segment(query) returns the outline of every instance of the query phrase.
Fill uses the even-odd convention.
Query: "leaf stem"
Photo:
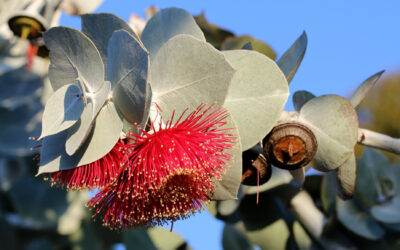
[[[358,143],[363,145],[380,149],[400,155],[400,138],[394,138],[387,135],[381,134],[367,129],[359,128],[358,133]]]

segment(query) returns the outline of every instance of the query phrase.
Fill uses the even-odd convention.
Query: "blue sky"
[[[337,94],[348,97],[362,81],[379,71],[386,70],[384,76],[400,71],[400,33],[399,29],[400,19],[400,1],[396,0],[374,1],[350,1],[346,0],[326,1],[313,0],[295,1],[284,0],[278,1],[228,1],[224,0],[178,1],[158,0],[160,1],[106,0],[96,12],[111,12],[127,20],[132,12],[144,17],[144,9],[151,4],[162,8],[175,6],[183,8],[195,15],[199,14],[204,11],[206,16],[209,21],[234,32],[239,35],[247,34],[269,43],[279,56],[283,54],[305,29],[308,36],[308,47],[302,64],[299,69],[290,86],[291,93],[300,90],[307,90],[317,95],[330,94]],[[194,249],[221,249],[222,224],[204,212],[184,221],[174,223],[174,231],[182,234]],[[80,28],[79,18],[62,16],[61,25]],[[286,107],[291,110],[291,96]]]

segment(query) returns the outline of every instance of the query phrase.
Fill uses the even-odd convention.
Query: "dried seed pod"
[[[261,185],[265,183],[270,179],[272,172],[271,166],[267,161],[263,153],[262,146],[259,144],[250,149],[243,152],[242,155],[243,161],[242,184],[252,186]]]
[[[313,159],[317,150],[317,141],[315,136],[311,130],[304,125],[296,122],[287,122],[274,127],[264,140],[264,151],[272,165],[284,169],[292,170],[297,169],[306,165]]]

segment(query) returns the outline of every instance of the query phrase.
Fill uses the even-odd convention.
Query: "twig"
[[[382,134],[372,131],[365,129],[359,128],[358,133],[358,143],[363,145],[380,149],[400,155],[400,138],[395,138]]]

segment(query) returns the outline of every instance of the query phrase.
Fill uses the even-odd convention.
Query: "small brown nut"
[[[315,136],[311,130],[304,125],[296,122],[287,122],[279,125],[273,128],[273,129],[264,140],[264,151],[272,165],[281,168],[290,170],[297,169],[306,165],[313,159],[317,150],[317,141]]]
[[[261,145],[256,145],[256,146],[242,153],[243,162],[243,166],[242,177],[241,183],[245,185],[252,186],[261,185],[265,183],[270,179],[272,172],[271,166],[270,165],[263,154]]]

